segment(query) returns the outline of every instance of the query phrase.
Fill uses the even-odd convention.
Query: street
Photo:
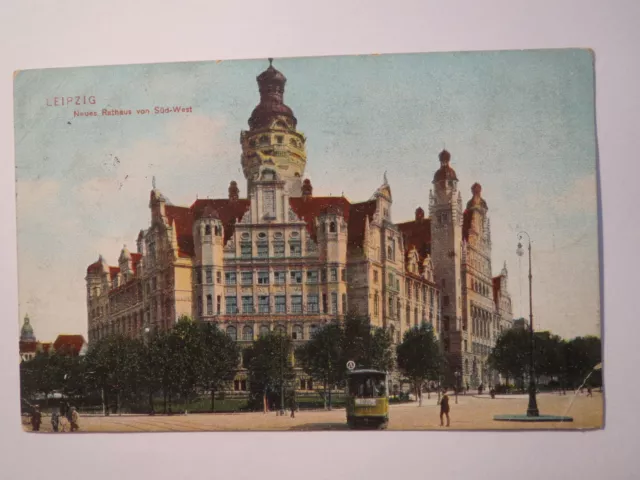
[[[566,423],[555,422],[545,423],[500,422],[492,420],[495,414],[525,414],[527,406],[527,397],[523,395],[491,399],[487,396],[460,395],[456,404],[454,395],[450,396],[451,414],[451,428],[439,427],[439,408],[436,404],[438,398],[432,395],[431,400],[424,396],[422,408],[415,403],[391,405],[388,430],[484,430],[491,429],[510,430],[533,429],[543,430],[564,429],[586,429],[603,428],[603,396],[594,392],[593,397],[577,396],[568,414],[574,418],[574,422]],[[151,416],[145,415],[80,416],[80,432],[157,432],[180,431],[287,431],[308,431],[347,430],[345,410],[339,409],[331,411],[320,410],[296,412],[295,418],[290,418],[289,413],[282,417],[273,412],[266,414],[258,412],[227,414],[193,414],[168,416],[162,415]],[[537,395],[540,414],[566,415],[574,395],[568,391],[566,396],[548,393]],[[50,417],[46,416],[43,420],[41,432],[51,432]],[[23,425],[24,431],[30,431],[30,426]]]

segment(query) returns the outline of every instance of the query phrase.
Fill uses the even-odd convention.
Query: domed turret
[[[441,163],[440,169],[436,171],[434,176],[433,183],[450,180],[454,181],[458,181],[456,174],[454,169],[450,167],[450,163],[451,155],[447,150],[443,150],[439,155],[440,165]]]
[[[487,203],[481,196],[482,192],[482,188],[480,184],[476,182],[472,185],[471,189],[472,193],[472,198],[467,202],[467,210],[479,207],[486,209],[488,209]]]
[[[27,314],[26,316],[25,314],[24,323],[21,330],[20,341],[23,342],[35,342],[36,340],[33,329],[30,323],[30,320]]]

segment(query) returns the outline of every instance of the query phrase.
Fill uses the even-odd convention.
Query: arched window
[[[210,225],[206,225],[205,228],[205,235],[211,235],[211,227]]]
[[[245,326],[243,329],[242,335],[242,339],[245,341],[252,341],[253,339],[253,328],[249,326]]]
[[[260,328],[260,336],[264,336],[268,335],[270,330],[268,325],[261,325]]]
[[[298,325],[294,325],[292,331],[292,339],[295,340],[303,340],[303,330],[302,326]]]
[[[332,233],[336,233],[336,223],[334,222],[330,222],[329,227],[329,232]]]
[[[215,235],[217,236],[221,236],[221,227],[217,225],[216,227],[215,225]]]
[[[318,330],[318,326],[316,325],[311,325],[309,328],[309,337],[312,338]]]
[[[228,326],[226,330],[228,336],[234,340],[237,340],[237,331],[236,327],[232,326]]]
[[[284,335],[285,333],[286,335],[286,330],[284,326],[280,325],[276,326],[275,329],[274,329],[276,333]]]

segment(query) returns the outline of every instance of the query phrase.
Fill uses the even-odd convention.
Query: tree
[[[331,391],[334,386],[336,379],[340,377],[335,373],[344,367],[341,364],[343,356],[341,351],[344,331],[341,324],[337,322],[332,322],[317,331],[309,341],[296,350],[296,359],[302,367],[306,374],[310,375],[313,379],[323,383],[324,391],[323,399],[327,410],[327,390],[328,392],[328,408],[330,411],[332,407],[331,396]]]
[[[593,336],[587,336],[585,337],[577,337],[566,343],[564,351],[565,372],[566,380],[571,388],[575,388],[582,384],[596,365],[602,361],[601,339]],[[595,386],[602,384],[601,371],[596,371],[589,379],[589,384]]]
[[[215,409],[215,392],[223,388],[226,383],[233,379],[237,371],[240,350],[236,342],[218,328],[215,324],[206,323],[201,325],[201,337],[204,357],[203,368],[201,375],[201,379],[203,387],[210,390],[211,394],[211,407],[212,413]]]
[[[250,381],[250,403],[255,407],[261,404],[265,412],[267,407],[267,396],[276,397],[281,403],[285,399],[281,398],[281,393],[286,390],[288,385],[296,378],[291,361],[291,341],[286,335],[275,332],[270,332],[257,340],[246,351],[246,364]]]
[[[411,381],[419,399],[419,406],[422,406],[422,386],[426,380],[437,378],[442,365],[442,356],[439,343],[434,335],[433,328],[431,324],[424,323],[405,332],[403,342],[396,347],[396,354],[398,369]]]
[[[353,360],[359,368],[368,368],[386,371],[392,370],[394,363],[391,334],[385,329],[372,326],[368,318],[359,316],[348,316],[344,322],[342,346],[342,358],[339,371],[340,380],[344,380],[346,373],[346,363]]]
[[[489,356],[489,363],[491,368],[508,378],[514,378],[523,379],[529,367],[531,347],[530,340],[530,335],[528,331],[524,329],[511,328],[505,331],[499,336],[494,347]]]

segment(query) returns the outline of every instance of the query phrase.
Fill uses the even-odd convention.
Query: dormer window
[[[276,141],[278,144],[282,144],[284,140],[284,137],[282,136],[276,136]]]
[[[336,227],[336,223],[334,222],[330,222],[329,227],[329,232],[332,233],[336,233],[337,229]]]
[[[211,235],[211,227],[210,225],[206,225],[205,228],[205,235]]]

